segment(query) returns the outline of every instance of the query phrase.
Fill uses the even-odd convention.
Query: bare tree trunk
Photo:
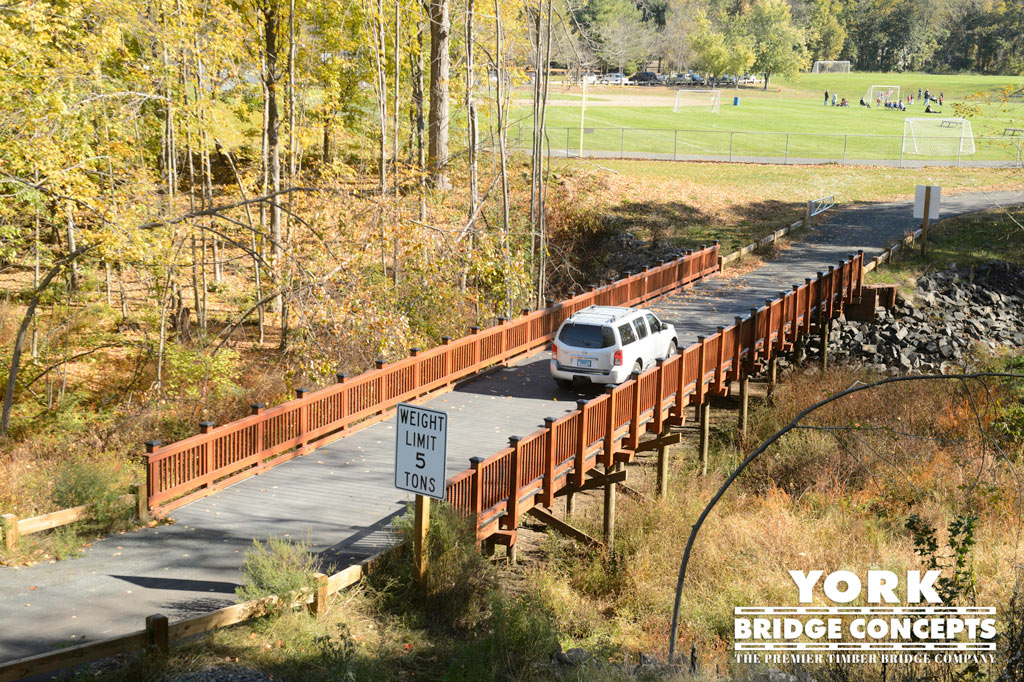
[[[428,158],[432,184],[437,188],[443,190],[451,189],[447,172],[448,154],[449,102],[449,83],[450,61],[449,50],[450,28],[450,0],[429,0],[429,16],[431,32],[431,54]]]
[[[502,86],[504,77],[503,30],[501,18],[499,0],[494,0],[496,28],[496,76],[497,124],[499,145],[500,171],[502,191],[503,225],[503,238],[506,256],[506,275],[508,272],[508,249],[510,241],[509,200],[505,138],[505,106]],[[506,314],[511,315],[511,305],[506,295]]]
[[[295,34],[295,0],[290,0],[289,13],[288,83],[288,185],[293,188],[296,184],[296,164],[297,160],[295,128],[296,119],[295,112],[295,51],[296,47]],[[292,213],[296,210],[295,203],[298,197],[294,193],[289,195],[289,208]],[[288,241],[291,242],[291,214],[286,217],[288,231]]]
[[[269,0],[262,8],[264,20],[264,51],[266,64],[264,76],[266,103],[266,126],[267,148],[269,159],[269,181],[271,190],[275,195],[270,207],[270,230],[272,241],[272,263],[274,280],[280,283],[281,262],[283,258],[280,200],[279,194],[281,187],[281,170],[279,140],[279,115],[277,101],[277,82],[279,78],[277,71],[278,51],[278,19],[276,0]],[[273,312],[282,312],[282,297],[276,297],[273,303]]]
[[[68,204],[67,209],[66,229],[67,233],[68,251],[70,253],[76,251],[76,245],[75,226],[71,204]],[[76,264],[73,262],[69,268],[68,279],[69,288],[71,292],[77,292],[79,283]]]
[[[474,0],[467,0],[466,20],[465,24],[466,58],[466,108],[468,120],[467,130],[468,136],[467,143],[469,179],[469,219],[467,224],[468,238],[468,256],[466,264],[463,268],[460,281],[460,289],[465,290],[467,283],[468,268],[473,255],[474,245],[474,224],[477,213],[478,197],[478,165],[477,154],[478,150],[477,115],[474,88]]]
[[[37,206],[35,210],[34,227],[34,261],[33,284],[33,290],[38,289],[40,276],[40,223],[39,210]],[[38,323],[34,315],[32,317],[32,327],[31,356],[34,361],[38,358]],[[39,178],[37,170],[35,173],[35,181],[38,185]]]
[[[547,181],[550,174],[550,142],[547,146],[547,164],[542,176],[539,177],[538,226],[537,293],[537,309],[543,308],[546,292],[546,199]],[[550,79],[552,0],[547,1],[547,16],[545,36],[546,45],[543,69],[543,88],[541,104],[541,112],[540,129],[542,139],[546,140],[547,136],[546,127],[546,112]]]
[[[425,151],[423,136],[424,129],[423,102],[423,32],[423,24],[421,20],[417,26],[417,59],[411,62],[412,76],[412,96],[414,108],[413,117],[413,124],[417,155],[417,166],[420,171],[419,186],[419,220],[422,222],[426,220],[426,186],[424,174],[426,170]]]

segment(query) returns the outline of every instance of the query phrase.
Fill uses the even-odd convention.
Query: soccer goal
[[[873,85],[868,88],[864,98],[869,105],[874,105],[880,100],[883,102],[890,101],[894,102],[900,100],[900,86],[890,85]]]
[[[712,113],[720,113],[721,90],[699,90],[682,89],[677,91],[675,102],[673,108],[673,113],[679,113],[685,108],[706,108]]]
[[[852,70],[850,61],[820,60],[814,62],[812,69],[812,73],[848,73]]]
[[[962,118],[907,118],[904,125],[903,146],[903,153],[933,157],[949,157],[975,153],[974,139],[970,122]]]

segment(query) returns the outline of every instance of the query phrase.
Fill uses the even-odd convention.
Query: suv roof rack
[[[611,323],[636,312],[633,308],[617,306],[607,306],[591,305],[572,314],[568,319],[576,322],[578,317],[589,317],[592,321],[597,322]]]

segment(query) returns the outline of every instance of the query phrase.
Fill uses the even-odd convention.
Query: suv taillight
[[[622,349],[615,351],[613,358],[613,366],[622,366],[623,362],[623,358]]]
[[[552,358],[556,358],[557,352],[557,345],[553,343],[552,344],[550,349],[552,356]]]

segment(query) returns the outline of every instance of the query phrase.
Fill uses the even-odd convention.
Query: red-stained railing
[[[844,304],[860,298],[863,281],[863,253],[859,253],[840,264],[754,309],[745,317],[686,348],[643,373],[618,386],[609,386],[606,393],[589,401],[579,401],[577,410],[560,418],[545,420],[545,427],[526,436],[510,438],[510,446],[486,458],[474,458],[471,468],[454,476],[447,481],[446,499],[456,510],[476,519],[478,538],[485,539],[500,530],[515,530],[520,515],[537,505],[550,506],[556,493],[571,484],[582,485],[587,472],[599,464],[608,465],[629,457],[636,448],[641,430],[662,432],[667,419],[681,424],[684,406],[702,403],[708,395],[722,395],[728,392],[728,382],[764,364],[775,354],[791,349],[798,336],[839,315]]]
[[[385,417],[393,406],[445,388],[484,369],[536,349],[549,341],[565,318],[588,305],[639,305],[718,271],[718,243],[579,295],[560,303],[504,321],[484,331],[474,327],[471,334],[456,340],[444,339],[442,345],[423,352],[414,349],[410,357],[390,365],[379,362],[377,367],[350,379],[339,374],[337,383],[316,391],[296,390],[296,399],[270,408],[254,405],[252,415],[218,427],[205,423],[198,435],[162,447],[158,442],[147,442],[147,473],[149,504],[156,512],[165,512],[300,455]],[[478,483],[461,483],[457,476],[450,485],[451,494],[472,497],[494,507],[495,496],[506,495],[511,477],[529,482],[543,476],[530,468],[512,470],[507,461],[489,462]],[[529,442],[519,446],[528,448],[526,459],[541,461],[539,452],[547,446]]]

